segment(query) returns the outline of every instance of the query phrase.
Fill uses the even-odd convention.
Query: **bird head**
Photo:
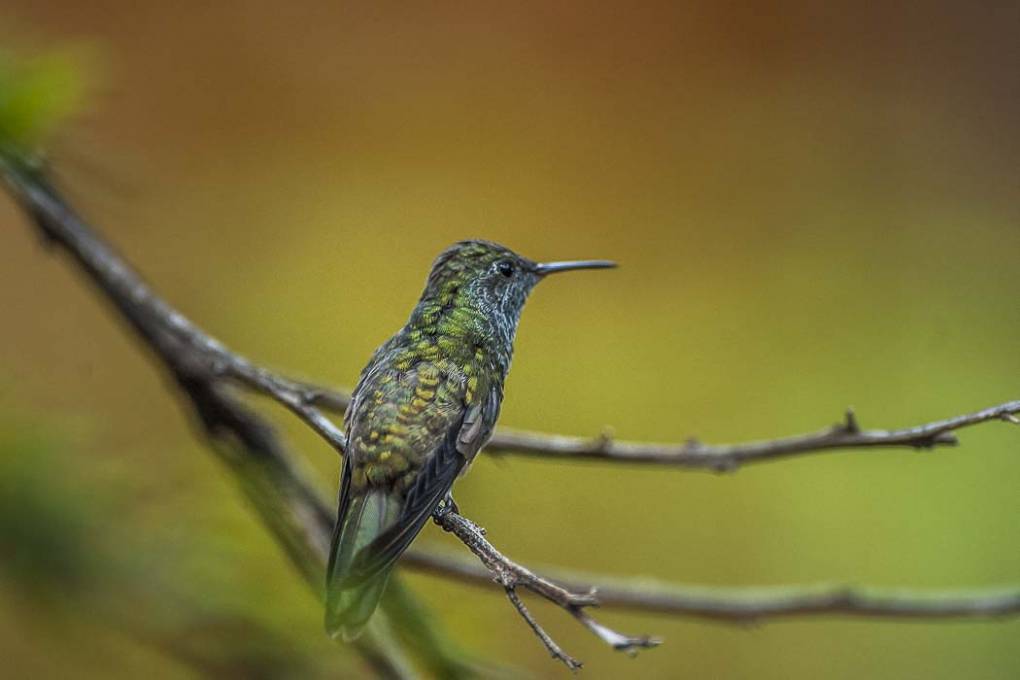
[[[539,263],[522,256],[499,244],[481,240],[470,240],[457,243],[448,248],[435,260],[428,278],[423,299],[439,300],[442,304],[469,304],[494,316],[512,320],[516,323],[528,295],[538,282],[551,274],[582,269],[596,269],[616,267],[615,263],[607,260],[588,260]]]

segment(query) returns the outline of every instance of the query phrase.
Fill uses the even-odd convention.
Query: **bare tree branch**
[[[606,432],[592,438],[499,428],[485,448],[487,454],[511,454],[567,461],[582,460],[663,465],[720,472],[734,471],[744,464],[769,461],[801,455],[837,450],[880,448],[931,449],[940,446],[956,446],[959,442],[954,431],[993,420],[1020,424],[1020,400],[1014,400],[967,414],[895,430],[861,429],[854,412],[848,409],[842,422],[816,432],[769,440],[732,444],[708,444],[692,439],[680,444],[627,441],[616,441]],[[287,381],[306,402],[323,410],[342,414],[349,403],[349,394],[340,390]],[[277,399],[276,394],[253,381],[237,379],[246,386]]]
[[[938,446],[959,444],[953,431],[981,423],[997,420],[1020,424],[1020,399],[967,414],[911,427],[893,430],[861,430],[852,409],[847,411],[844,422],[814,433],[749,443],[710,445],[693,439],[681,444],[660,444],[640,442],[614,441],[609,435],[601,435],[593,439],[500,429],[485,450],[490,453],[510,453],[563,460],[595,460],[666,465],[723,472],[734,471],[743,464],[769,461],[800,455],[835,450],[877,448],[900,448],[929,449]]]
[[[346,441],[342,432],[312,404],[322,397],[319,390],[275,375],[227,349],[218,341],[205,333],[154,293],[138,274],[107,244],[82,222],[50,185],[42,173],[31,169],[7,167],[5,178],[24,209],[30,214],[48,242],[63,245],[142,337],[175,374],[199,376],[206,382],[216,382],[218,378],[228,378],[270,396],[293,412],[342,454]]]
[[[321,412],[345,409],[347,395],[276,375],[231,352],[161,300],[119,256],[73,213],[39,171],[18,165],[0,156],[0,167],[12,192],[49,242],[64,247],[155,354],[185,394],[216,449],[238,479],[246,496],[312,588],[321,595],[323,570],[333,519],[332,511],[305,479],[269,425],[233,397],[226,382],[233,382],[266,395],[287,407],[342,454],[345,442],[343,432]],[[642,610],[736,621],[809,614],[835,614],[889,618],[988,617],[1020,614],[1020,587],[991,592],[927,593],[830,586],[753,589],[727,589],[684,587],[652,582],[613,582],[595,589],[589,583],[607,581],[564,573],[557,582],[540,577],[503,555],[485,539],[483,530],[453,510],[436,516],[437,524],[458,536],[482,563],[409,550],[403,564],[475,583],[496,581],[551,653],[572,668],[579,663],[561,650],[530,614],[516,593],[518,585],[566,609],[585,627],[616,649],[630,651],[658,644],[653,638],[622,635],[598,623],[586,612],[589,607],[606,604]],[[956,442],[953,430],[995,419],[1017,422],[1020,402],[1012,402],[983,411],[898,431],[860,430],[850,412],[845,423],[815,434],[741,445],[711,446],[693,442],[677,446],[621,442],[508,431],[498,432],[489,449],[569,459],[594,459],[654,463],[723,470],[745,463],[829,449],[889,446],[929,447]],[[359,643],[362,654],[389,678],[407,675],[405,664],[382,642],[365,638]]]
[[[749,623],[790,617],[847,616],[873,618],[877,620],[990,619],[1020,616],[1020,586],[952,591],[865,587],[837,584],[744,587],[716,587],[674,584],[653,579],[614,579],[599,575],[589,575],[551,567],[542,571],[545,577],[534,577],[544,581],[548,580],[573,593],[589,593],[599,606],[673,615],[680,615],[724,622]],[[485,566],[467,558],[445,552],[416,550],[408,553],[403,560],[404,565],[426,573],[484,586],[494,583],[492,571]]]

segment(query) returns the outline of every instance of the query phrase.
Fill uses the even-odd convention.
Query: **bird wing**
[[[369,580],[377,573],[387,570],[407,548],[420,531],[440,502],[447,494],[467,461],[457,448],[457,439],[461,428],[459,422],[451,427],[443,441],[427,459],[406,496],[400,514],[391,526],[361,550],[351,567],[351,582],[355,584]]]
[[[415,482],[406,495],[402,512],[394,525],[366,547],[353,566],[357,579],[367,578],[391,565],[410,544],[451,488],[458,475],[464,471],[490,437],[499,412],[502,398],[502,387],[494,382],[492,388],[476,398],[468,392],[467,396],[474,402],[466,406],[460,419],[451,426],[441,444],[426,461]]]
[[[496,422],[498,418],[503,396],[502,385],[497,381],[493,380],[489,389],[484,396],[468,407],[458,432],[457,449],[465,458],[468,467],[475,457],[488,441],[492,434]]]
[[[359,549],[351,562],[345,581],[351,586],[371,580],[375,575],[387,570],[410,544],[489,435],[498,410],[499,394],[478,378],[468,380],[464,374],[447,364],[422,362],[410,370],[388,379],[384,373],[368,377],[358,389],[363,396],[351,416],[351,471],[345,470],[342,484],[348,487],[341,494],[340,517],[344,516],[344,501],[373,487],[373,481],[402,490],[399,510],[387,520],[378,535]],[[400,471],[386,465],[398,457],[407,460],[410,469]],[[380,383],[380,399],[375,399],[376,383]],[[352,488],[367,477],[360,491]]]

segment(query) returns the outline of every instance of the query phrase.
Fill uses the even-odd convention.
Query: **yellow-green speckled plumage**
[[[407,490],[411,487],[423,463],[467,410],[493,398],[493,408],[499,409],[498,395],[489,394],[492,387],[501,390],[504,370],[499,364],[504,353],[509,368],[509,354],[493,346],[491,323],[467,299],[472,293],[463,287],[463,270],[459,269],[443,279],[438,291],[421,299],[406,327],[380,348],[363,374],[346,418],[353,464],[351,486],[355,490],[370,486]],[[493,257],[497,254],[490,249],[480,253]]]
[[[371,486],[405,491],[411,487],[427,456],[436,448],[466,409],[481,402],[483,393],[491,382],[484,367],[485,356],[479,350],[466,356],[444,352],[435,338],[426,337],[420,340],[395,363],[369,376],[362,385],[365,394],[359,408],[351,413],[349,446],[358,453],[353,463],[351,486],[356,491]]]

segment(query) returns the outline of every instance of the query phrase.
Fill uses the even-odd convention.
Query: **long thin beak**
[[[617,266],[615,262],[606,260],[583,260],[579,261],[565,261],[559,262],[541,263],[537,265],[535,271],[541,276],[559,272],[584,269],[598,269],[613,268]]]

